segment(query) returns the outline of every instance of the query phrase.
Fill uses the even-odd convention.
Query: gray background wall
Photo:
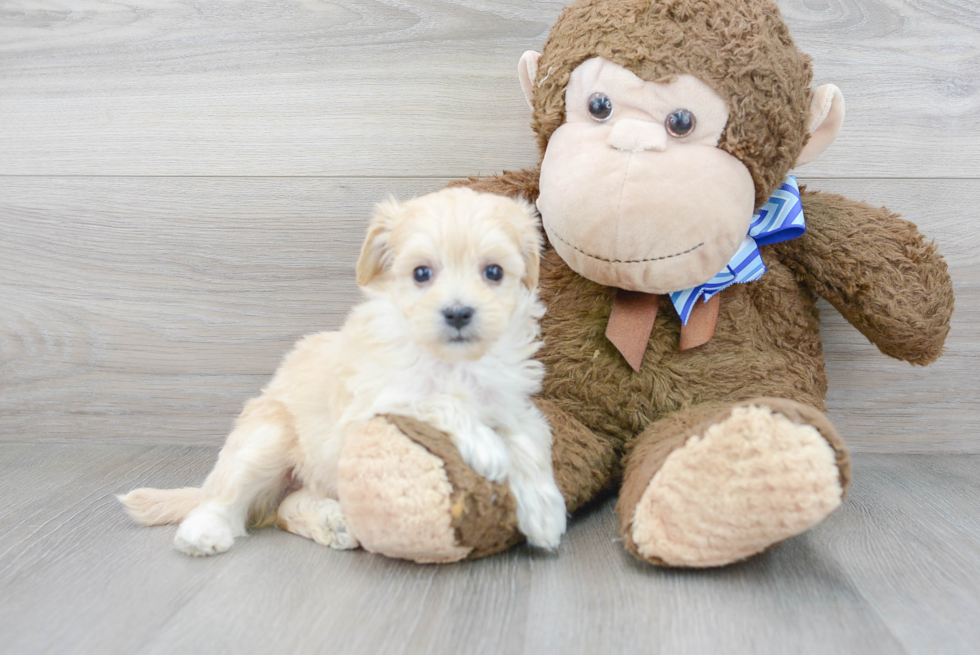
[[[0,4],[0,441],[219,444],[244,400],[258,392],[290,344],[303,333],[337,326],[358,295],[351,271],[371,206],[389,193],[401,198],[438,189],[451,178],[533,165],[538,159],[516,76],[516,63],[523,50],[540,48],[563,3],[507,0],[297,2],[285,1],[39,2]],[[856,451],[979,452],[980,247],[975,206],[980,198],[980,5],[973,0],[780,0],[798,43],[815,58],[816,83],[835,82],[846,95],[848,116],[837,144],[798,174],[810,186],[899,210],[941,244],[956,284],[957,307],[947,355],[934,366],[919,369],[886,358],[824,303],[824,336],[831,382],[831,416]]]

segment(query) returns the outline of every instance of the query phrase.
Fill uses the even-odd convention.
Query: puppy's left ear
[[[520,247],[525,266],[525,275],[521,282],[529,289],[533,289],[538,285],[540,270],[540,258],[543,241],[536,212],[532,205],[522,199],[517,201],[526,215],[519,226],[520,232]]]
[[[390,263],[390,255],[389,240],[392,227],[397,217],[402,212],[402,207],[393,197],[377,205],[356,266],[356,281],[359,286],[366,287],[385,271]]]

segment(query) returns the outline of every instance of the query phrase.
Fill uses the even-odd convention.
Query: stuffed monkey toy
[[[537,204],[546,236],[539,289],[548,309],[542,323],[546,377],[538,402],[554,430],[553,465],[569,513],[606,491],[620,492],[616,510],[622,544],[635,557],[658,566],[717,567],[749,557],[816,525],[840,505],[849,487],[850,463],[846,445],[825,415],[826,380],[815,301],[823,297],[886,355],[924,366],[940,356],[950,323],[954,297],[945,262],[913,225],[887,210],[800,187],[789,171],[816,158],[836,137],[845,113],[841,92],[832,85],[811,88],[811,59],[798,50],[772,0],[579,0],[563,11],[540,54],[526,52],[518,68],[542,159],[538,168],[462,182],[477,190],[524,198]],[[492,554],[519,542],[513,497],[505,486],[488,483],[467,467],[448,439],[427,426],[395,416],[375,419],[348,445],[341,459],[339,494],[352,531],[368,550],[423,562],[446,562]]]

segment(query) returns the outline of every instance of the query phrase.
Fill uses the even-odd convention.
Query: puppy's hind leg
[[[292,452],[297,442],[291,414],[281,403],[270,398],[260,397],[249,402],[240,416],[219,455],[218,461],[201,488],[202,502],[180,524],[173,543],[177,549],[192,556],[212,555],[228,550],[236,537],[245,535],[250,512],[255,523],[262,523],[265,517],[255,516],[256,510],[269,512],[285,485],[292,467]]]
[[[340,550],[358,548],[359,542],[347,529],[340,504],[336,499],[319,497],[306,488],[302,488],[288,495],[279,506],[277,524],[282,529],[313,540],[317,543]]]

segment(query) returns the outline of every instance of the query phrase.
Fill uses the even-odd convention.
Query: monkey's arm
[[[885,208],[877,208],[833,194],[804,191],[802,196],[807,228],[805,236],[775,245],[781,259],[817,294],[830,302],[851,323],[885,354],[914,364],[925,365],[940,357],[949,330],[954,301],[952,285],[945,263],[933,242],[927,242],[913,223],[903,220]]]

